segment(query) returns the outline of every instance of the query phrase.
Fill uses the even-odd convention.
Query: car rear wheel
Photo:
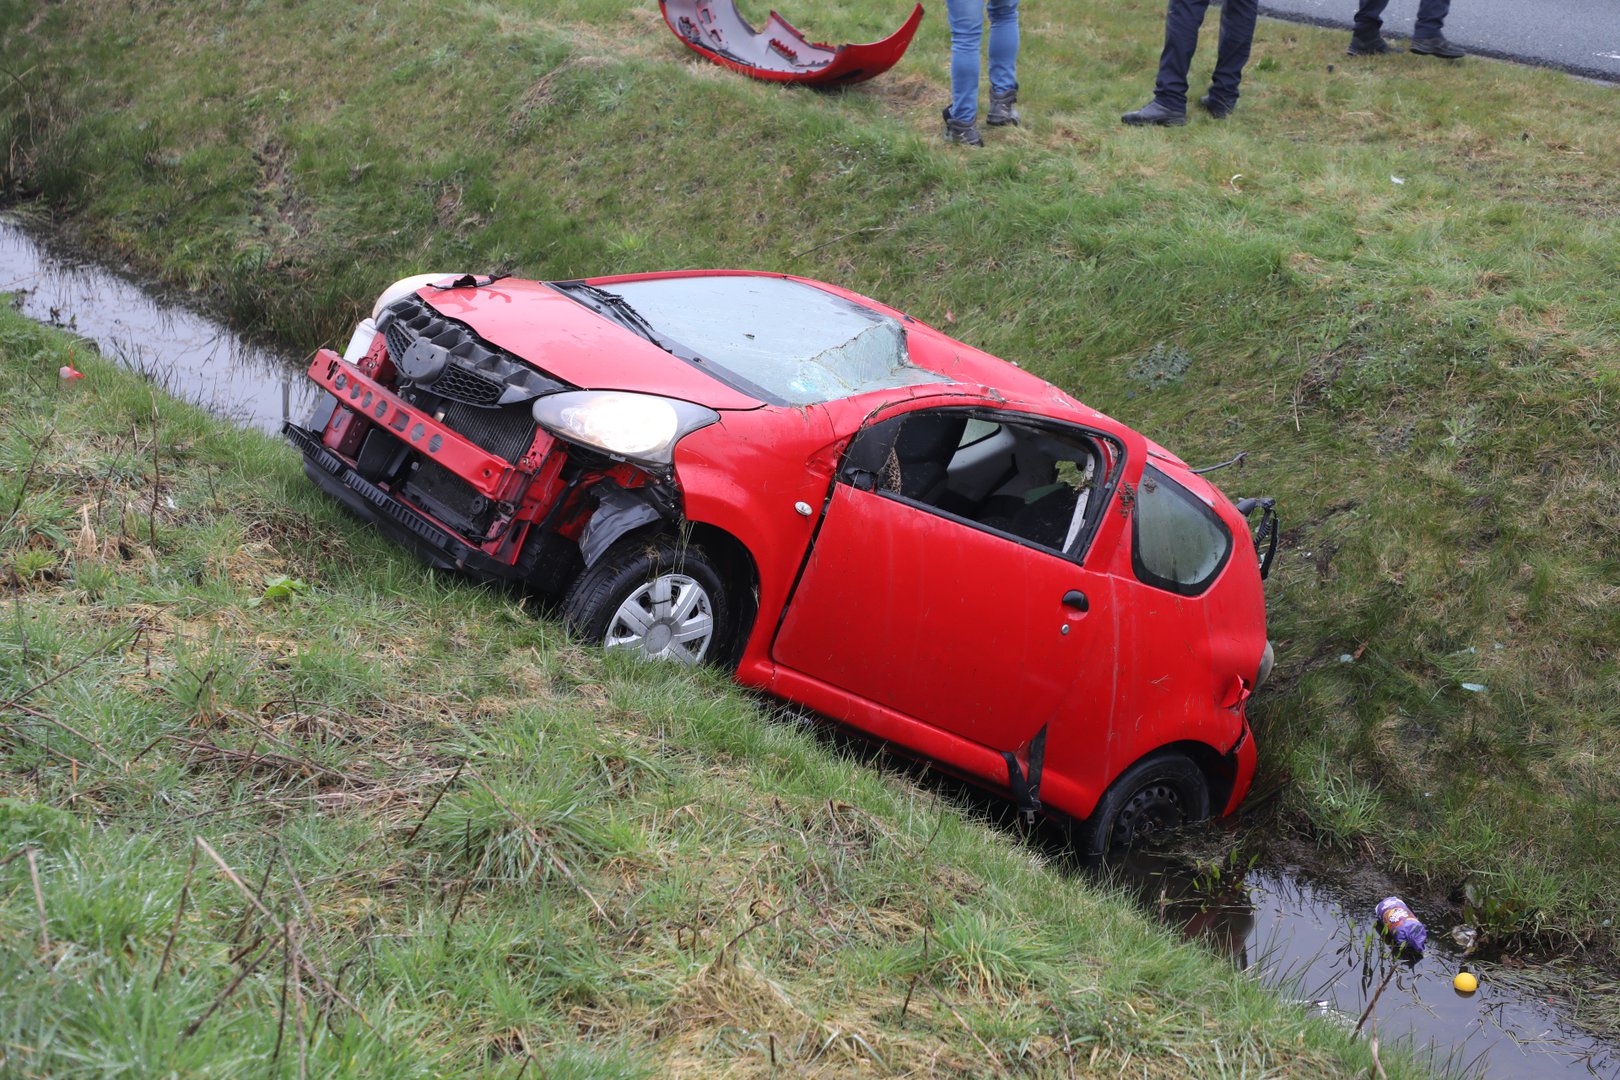
[[[1081,829],[1082,852],[1089,857],[1105,857],[1123,851],[1149,836],[1172,830],[1209,817],[1209,795],[1207,781],[1198,766],[1182,754],[1166,753],[1148,758],[1131,767],[1112,784]]]
[[[715,660],[729,652],[730,609],[723,580],[700,547],[679,544],[667,536],[628,541],[610,550],[572,585],[564,601],[564,616],[570,628],[581,637],[608,650],[628,652],[646,659],[670,660],[693,665]]]

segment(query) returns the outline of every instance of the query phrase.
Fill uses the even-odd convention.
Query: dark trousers
[[[1169,0],[1164,48],[1161,57],[1154,97],[1159,104],[1176,111],[1185,111],[1188,89],[1187,74],[1196,48],[1198,33],[1211,0]],[[1257,16],[1257,0],[1226,0],[1222,5],[1217,57],[1210,90],[1211,100],[1229,107],[1238,100],[1241,72],[1249,57]]]
[[[1443,22],[1449,10],[1450,0],[1421,0],[1416,18],[1413,39],[1431,38],[1441,36]],[[1368,39],[1378,36],[1382,25],[1382,15],[1389,0],[1361,0],[1354,21],[1354,32],[1357,37]]]

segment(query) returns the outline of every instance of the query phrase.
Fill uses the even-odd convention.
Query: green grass
[[[928,787],[848,753],[716,674],[623,662],[571,644],[515,598],[428,571],[318,495],[283,444],[206,418],[77,346],[84,382],[61,385],[54,373],[75,343],[6,311],[0,318],[0,553],[0,947],[0,1073],[18,1077],[315,1075],[624,1077],[728,1074],[1038,1075],[1367,1076],[1375,1052],[1259,988],[1223,961],[1152,926],[1127,902],[1045,864],[1031,848]],[[1390,1076],[1418,1075],[1407,1061],[1385,1060]]]
[[[1027,11],[1021,72],[1024,128],[995,131],[983,153],[939,143],[947,34],[935,11],[896,71],[838,95],[752,83],[690,55],[642,0],[503,3],[133,5],[101,0],[43,7],[0,3],[1,115],[13,147],[2,179],[99,252],[149,268],[251,325],[306,348],[337,342],[387,282],[417,270],[511,270],[541,278],[693,266],[743,266],[826,278],[877,296],[1049,378],[1200,464],[1249,450],[1247,469],[1217,474],[1231,495],[1276,495],[1288,530],[1268,596],[1279,674],[1253,706],[1266,779],[1289,783],[1290,823],[1327,844],[1364,850],[1438,899],[1468,889],[1491,937],[1614,952],[1620,909],[1620,555],[1620,458],[1616,454],[1620,319],[1620,148],[1612,134],[1616,89],[1495,62],[1344,58],[1344,34],[1263,20],[1237,114],[1172,132],[1122,129],[1116,117],[1146,99],[1162,26],[1161,5],[1142,2]],[[903,13],[838,1],[799,16],[816,38],[872,40]],[[1143,380],[1172,357],[1177,378]]]

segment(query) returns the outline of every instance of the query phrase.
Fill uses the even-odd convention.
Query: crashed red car
[[[728,667],[740,683],[781,696],[1012,797],[1022,811],[1080,823],[1083,849],[1103,853],[1150,830],[1235,810],[1249,788],[1256,760],[1245,704],[1271,667],[1261,580],[1277,536],[1269,500],[1232,501],[1165,449],[1040,379],[877,302],[830,285],[774,274],[702,271],[549,282],[464,276],[409,279],[386,290],[344,353],[318,351],[308,373],[326,392],[306,423],[285,425],[315,483],[431,563],[556,597],[572,629],[609,649]],[[1252,546],[1245,512],[1263,510]]]

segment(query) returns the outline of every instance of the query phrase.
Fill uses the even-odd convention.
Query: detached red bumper
[[[878,42],[834,46],[812,42],[773,10],[764,28],[756,31],[737,11],[733,0],[660,0],[660,7],[671,30],[685,45],[711,60],[760,80],[827,86],[865,81],[885,72],[900,60],[922,20],[923,8],[919,2],[900,29]]]

